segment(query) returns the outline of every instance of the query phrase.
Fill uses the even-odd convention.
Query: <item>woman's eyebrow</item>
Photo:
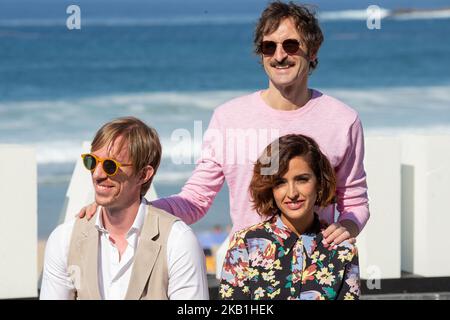
[[[309,177],[312,175],[309,173],[299,173],[301,174],[297,174],[295,177],[295,178],[304,177]]]

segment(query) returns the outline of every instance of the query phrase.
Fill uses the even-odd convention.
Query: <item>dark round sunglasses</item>
[[[300,43],[298,40],[294,39],[286,39],[281,43],[282,45],[283,50],[289,55],[293,55],[297,53],[300,47]],[[271,41],[262,41],[262,42],[260,46],[260,50],[263,55],[270,56],[274,55],[276,51],[277,47],[277,42]]]
[[[114,176],[118,171],[120,167],[131,166],[133,165],[131,164],[122,164],[119,162],[115,160],[110,158],[102,159],[98,157],[93,154],[82,154],[81,157],[82,157],[85,168],[91,171],[94,171],[98,163],[102,164],[103,171],[109,176]]]

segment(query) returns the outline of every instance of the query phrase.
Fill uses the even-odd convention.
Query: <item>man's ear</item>
[[[261,64],[260,65],[264,67],[263,56],[261,53],[259,56],[259,60],[257,61]]]
[[[148,165],[142,169],[140,179],[141,179],[141,183],[144,184],[150,180],[154,174],[154,170],[152,166]]]

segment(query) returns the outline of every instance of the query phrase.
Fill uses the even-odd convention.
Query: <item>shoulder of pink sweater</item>
[[[255,108],[254,101],[254,96],[258,92],[254,92],[249,94],[237,97],[227,101],[216,108],[214,112],[216,116],[227,116],[231,114],[235,114],[239,113],[241,116],[243,111],[244,112],[250,108]]]
[[[358,118],[359,118],[358,112],[354,109],[338,99],[324,93],[319,92],[320,96],[316,98],[319,99],[317,106],[321,109],[326,109],[327,113],[330,113],[338,115],[340,119],[344,118],[348,119],[352,122]]]

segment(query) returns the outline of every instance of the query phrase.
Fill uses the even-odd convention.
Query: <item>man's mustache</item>
[[[295,65],[295,63],[294,62],[287,59],[280,62],[276,61],[277,60],[270,62],[270,66],[273,67],[286,67],[286,66],[290,67]]]

